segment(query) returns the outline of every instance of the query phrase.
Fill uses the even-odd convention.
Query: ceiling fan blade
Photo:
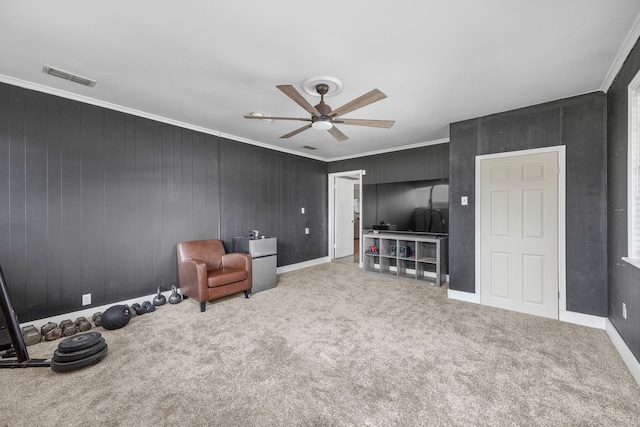
[[[289,138],[300,133],[305,130],[309,129],[313,125],[309,124],[282,136],[279,138]]]
[[[268,116],[257,116],[245,115],[244,118],[248,119],[252,119],[273,120],[285,120],[304,121],[311,121],[311,119],[307,118],[282,117]]]
[[[341,142],[349,139],[347,136],[334,126],[333,127],[327,130],[337,141]]]
[[[303,108],[312,115],[316,117],[320,117],[321,115],[319,111],[313,106],[291,85],[277,85],[276,87],[282,91],[286,95]]]
[[[387,97],[384,93],[377,89],[373,89],[373,90],[359,97],[337,109],[329,114],[330,117],[337,117],[344,114],[348,113],[360,108],[386,98]]]
[[[374,127],[383,128],[390,128],[396,123],[392,120],[380,120],[358,119],[337,119],[333,121],[336,123],[350,125],[354,125]]]

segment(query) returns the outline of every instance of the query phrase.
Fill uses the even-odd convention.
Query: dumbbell
[[[75,324],[70,319],[66,319],[61,322],[59,326],[62,330],[62,334],[66,337],[76,334],[78,330]]]
[[[28,325],[21,328],[21,333],[24,341],[27,346],[29,346],[37,343],[41,341],[42,336],[40,332],[32,325]]]
[[[92,319],[93,320],[96,327],[100,327],[102,323],[101,321],[102,313],[103,312],[97,312],[93,314]]]
[[[135,312],[136,315],[141,315],[146,313],[147,312],[146,308],[143,308],[139,303],[135,303],[133,304],[132,304],[130,308],[131,308],[133,312]]]
[[[74,322],[79,332],[85,332],[91,329],[91,325],[89,321],[84,317],[78,317]]]
[[[144,301],[141,307],[141,309],[143,309],[145,313],[149,313],[155,311],[156,307],[149,301]]]
[[[52,341],[58,339],[62,336],[62,330],[55,322],[49,322],[41,327],[41,335],[44,336],[46,341]]]

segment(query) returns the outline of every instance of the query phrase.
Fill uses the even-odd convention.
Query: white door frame
[[[480,212],[481,195],[480,190],[481,183],[480,168],[480,164],[482,160],[526,155],[549,152],[557,152],[558,156],[558,165],[559,169],[558,178],[558,275],[559,303],[559,314],[560,320],[566,320],[566,223],[566,147],[563,145],[533,149],[481,155],[475,156],[475,270],[475,299],[479,304],[480,300],[481,277],[480,274],[480,251],[481,247]]]
[[[328,233],[328,251],[329,259],[331,260],[335,259],[335,238],[334,234],[335,226],[335,181],[336,177],[350,176],[354,177],[357,176],[359,185],[359,202],[360,206],[359,211],[362,215],[362,177],[366,172],[363,170],[356,170],[344,172],[332,173],[328,175],[328,212],[329,216]],[[362,267],[362,245],[358,245],[360,246],[359,266]],[[358,233],[360,237],[362,234],[362,223],[360,222]]]

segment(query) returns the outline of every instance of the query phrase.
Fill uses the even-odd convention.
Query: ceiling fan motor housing
[[[332,112],[331,107],[324,102],[324,95],[328,93],[329,87],[327,84],[323,83],[316,85],[316,91],[321,97],[320,103],[315,106],[316,110],[320,113],[319,117],[311,116],[312,124],[319,121],[331,123],[332,125],[333,121],[328,115]],[[313,126],[316,128],[325,128],[327,129],[331,127],[326,125],[324,126]]]
[[[315,106],[316,110],[320,113],[320,117],[312,117],[312,119],[329,120],[329,114],[332,112],[331,107],[323,102],[321,102],[321,103]]]

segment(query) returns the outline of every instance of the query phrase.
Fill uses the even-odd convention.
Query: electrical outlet
[[[622,306],[622,315],[624,319],[627,319],[627,310],[626,303],[623,303]]]
[[[462,196],[461,199],[461,205],[463,206],[467,206],[468,204],[468,196]]]
[[[305,214],[305,209],[303,206],[301,209],[301,214]]]
[[[91,295],[90,293],[88,294],[83,294],[82,297],[82,304],[83,306],[90,305],[91,303]]]

